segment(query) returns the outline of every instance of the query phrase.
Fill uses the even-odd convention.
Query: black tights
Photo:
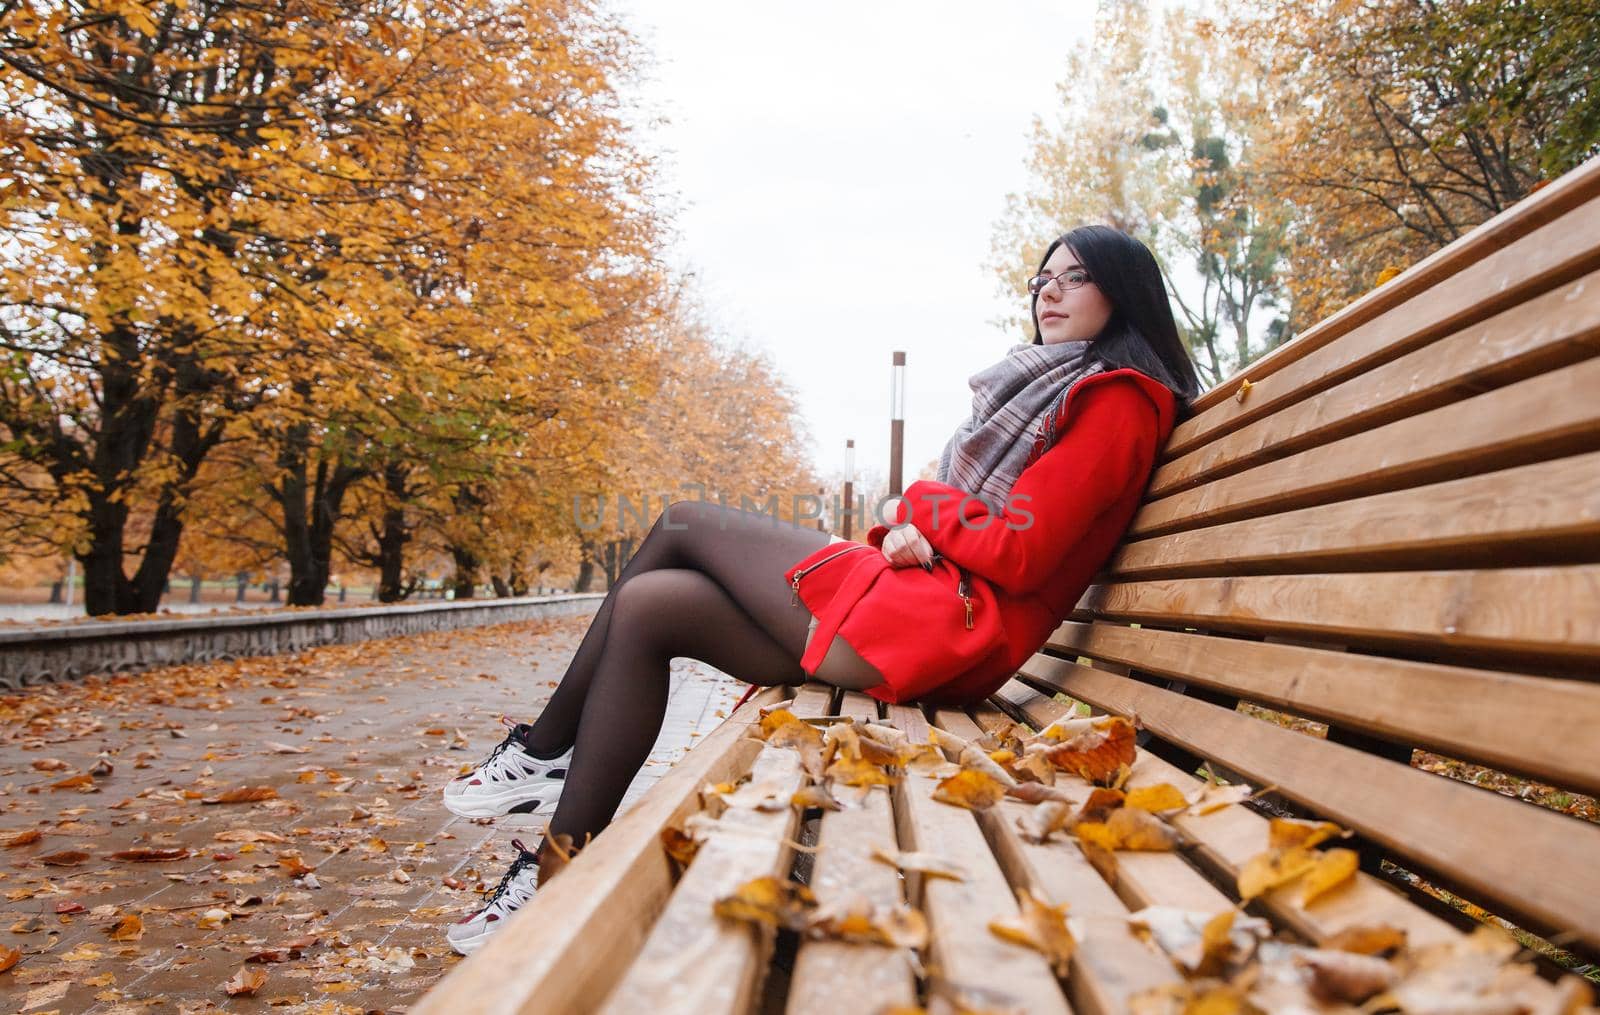
[[[791,604],[791,590],[782,578],[788,567],[830,541],[828,533],[773,521],[771,516],[698,501],[671,503],[655,524],[604,599],[565,674],[530,733],[529,747],[536,755],[553,756],[576,744],[550,833],[570,835],[579,848],[610,821],[633,778],[652,749],[664,717],[669,689],[669,661],[676,656],[698,659],[744,681],[760,685],[799,684],[806,679],[800,665],[811,615],[802,602]]]

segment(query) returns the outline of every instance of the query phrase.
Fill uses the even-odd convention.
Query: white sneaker
[[[446,937],[453,950],[462,955],[468,955],[482,945],[488,936],[535,895],[539,867],[536,853],[528,850],[519,839],[513,839],[512,843],[518,850],[518,855],[488,898],[487,903],[478,911],[459,920],[447,929]]]
[[[514,724],[502,716],[501,722],[511,729],[505,739],[469,774],[451,780],[444,788],[444,805],[451,812],[464,817],[480,818],[516,813],[536,813],[557,803],[573,753],[571,748],[554,759],[536,759],[526,749],[531,726],[523,723]]]

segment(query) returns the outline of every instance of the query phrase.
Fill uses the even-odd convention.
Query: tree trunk
[[[450,550],[455,566],[455,572],[452,583],[455,598],[460,599],[473,598],[478,581],[479,559],[470,551],[460,546],[452,546]]]
[[[411,537],[405,523],[403,503],[407,493],[405,483],[407,470],[401,465],[391,462],[384,470],[385,486],[395,501],[384,511],[382,526],[377,538],[378,550],[376,563],[379,569],[379,600],[386,603],[400,601],[408,597],[416,588],[415,581],[408,586],[402,583],[405,545]]]
[[[574,586],[574,591],[578,593],[588,593],[596,572],[595,559],[598,547],[596,543],[585,539],[581,544],[580,568]]]

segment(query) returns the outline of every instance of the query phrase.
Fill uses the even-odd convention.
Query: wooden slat
[[[1129,1010],[1129,998],[1141,991],[1172,983],[1177,975],[1170,961],[1136,937],[1127,923],[1129,906],[1089,863],[1074,842],[1062,840],[1041,844],[1028,842],[1017,833],[1016,820],[1030,809],[1030,805],[1009,799],[979,815],[979,822],[1011,885],[1028,888],[1033,895],[1053,905],[1068,903],[1070,918],[1083,924],[1082,940],[1074,954],[1067,984],[1074,1010],[1087,1015],[1118,1015]],[[1126,880],[1151,897],[1166,899],[1169,905],[1197,904],[1210,913],[1232,907],[1230,900],[1210,886],[1176,854],[1140,854],[1139,858],[1158,862],[1132,865],[1138,869]],[[977,739],[984,731],[963,713],[942,710],[935,715],[936,725],[966,739]],[[1080,799],[1087,799],[1089,787],[1080,781],[1062,779],[1063,786],[1081,790]]]
[[[1437,656],[1447,653],[1517,657],[1558,663],[1589,662],[1600,658],[1600,565],[1520,568],[1157,580],[1096,586],[1089,589],[1080,605],[1091,614],[1124,621],[1258,633],[1277,633],[1356,644],[1424,649]]]
[[[906,951],[837,941],[802,941],[790,981],[787,1010],[792,1013],[875,1011],[894,1006],[915,1006],[916,981]],[[885,906],[904,902],[900,876],[896,869],[872,857],[874,846],[897,849],[897,838],[889,791],[875,786],[859,804],[846,804],[846,810],[823,813],[810,886],[823,907],[851,898]],[[876,701],[860,693],[846,692],[840,704],[840,714],[877,721]],[[847,800],[856,791],[844,790]]]
[[[1315,570],[1348,570],[1393,567],[1482,566],[1593,560],[1600,547],[1600,451],[1456,480],[1160,536],[1122,545],[1108,566],[1107,573],[1123,579]]]
[[[1452,927],[1404,899],[1395,890],[1369,875],[1358,871],[1352,883],[1307,908],[1300,905],[1291,885],[1265,894],[1256,903],[1273,921],[1318,944],[1349,928],[1370,924],[1386,924],[1405,931],[1412,946],[1453,941],[1459,936]],[[1195,844],[1186,851],[1224,883],[1235,883],[1240,869],[1253,857],[1265,851],[1268,839],[1268,820],[1243,806],[1229,805],[1206,815],[1177,817],[1172,822]],[[1142,750],[1129,783],[1143,786],[1167,781],[1191,798],[1199,791],[1201,781]],[[1070,706],[1039,694],[1017,693],[1014,685],[1007,698],[1038,729],[1070,714]]]
[[[1194,409],[1202,411],[1234,397],[1243,378],[1261,379],[1286,367],[1355,328],[1432,287],[1462,269],[1600,194],[1600,157],[1588,161],[1410,267],[1389,282],[1370,290],[1347,306],[1284,345],[1272,350],[1195,400]]]
[[[1471,263],[1417,297],[1404,302],[1271,374],[1250,367],[1241,372],[1253,382],[1243,401],[1224,398],[1175,427],[1164,452],[1171,459],[1310,395],[1411,351],[1600,267],[1600,197],[1592,199],[1498,251]]]
[[[1119,676],[1037,655],[1023,670],[1030,678],[1113,712],[1138,715],[1142,724],[1162,738],[1236,770],[1255,783],[1275,785],[1284,796],[1352,829],[1463,889],[1463,893],[1541,931],[1574,932],[1591,945],[1600,942],[1600,826],[1331,743]]]
[[[1233,694],[1245,699],[1400,743],[1429,749],[1590,794],[1600,792],[1600,683],[1450,666],[1290,645],[1257,642],[1108,624],[1066,623],[1059,626],[1046,645],[1057,653],[1094,657]]]
[[[1275,460],[1148,504],[1136,519],[1128,538],[1139,538],[1404,488],[1599,449],[1600,443],[1600,358],[1585,362],[1313,448],[1287,458]],[[1596,321],[1600,323],[1600,278],[1593,286]]]
[[[762,876],[787,877],[798,816],[793,807],[771,812],[731,806],[718,817],[720,830],[707,834],[631,966],[599,1010],[612,1015],[634,1015],[641,1010],[662,1013],[745,1012],[760,985],[774,936],[769,929],[716,917],[712,904],[748,881]],[[751,768],[751,781],[774,784],[779,799],[787,799],[807,782],[797,750],[763,748]],[[798,716],[816,715],[827,708],[829,695],[809,685],[797,693],[791,708]]]
[[[666,775],[583,851],[565,871],[550,881],[469,959],[459,964],[409,1010],[420,1015],[457,1015],[462,1012],[498,1015],[592,1009],[632,958],[672,889],[672,871],[658,840],[661,827],[678,824],[699,808],[699,792],[704,783],[734,780],[748,770],[761,745],[744,737],[763,706],[781,698],[783,687],[762,690],[690,750]]]
[[[912,772],[896,788],[896,809],[902,850],[929,851],[962,865],[968,876],[963,882],[940,878],[923,879],[921,904],[930,924],[931,938],[928,963],[931,971],[956,984],[1007,996],[1008,1004],[1030,1013],[1069,1012],[1070,1007],[1044,956],[998,938],[987,927],[992,918],[1014,918],[1018,912],[1014,895],[971,812],[930,798],[937,781]],[[915,742],[926,742],[929,728],[921,712],[911,706],[889,706],[889,721],[898,726]]]

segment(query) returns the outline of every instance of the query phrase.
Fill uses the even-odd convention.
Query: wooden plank
[[[1405,488],[1597,449],[1600,441],[1600,358],[1591,360],[1357,434],[1218,479],[1145,505],[1136,518],[1128,538],[1140,538]],[[1600,278],[1594,280],[1596,322],[1600,327]]]
[[[833,941],[802,941],[790,981],[787,1010],[792,1013],[871,1011],[897,1006],[913,1007],[916,1002],[916,983],[908,952],[898,949]],[[810,886],[823,907],[849,899],[891,906],[904,903],[900,874],[894,867],[873,858],[874,847],[882,846],[893,852],[898,846],[890,793],[886,787],[873,787],[860,804],[846,803],[846,810],[823,812]],[[860,693],[846,692],[840,704],[840,714],[877,721],[876,701]],[[840,795],[849,801],[855,791],[846,789]]]
[[[1075,843],[1066,839],[1042,844],[1025,841],[1017,831],[1016,820],[1031,809],[1030,805],[1009,799],[979,815],[979,822],[1008,880],[1052,905],[1069,904],[1068,916],[1082,924],[1083,936],[1073,956],[1067,986],[1074,1010],[1091,1015],[1116,1015],[1129,1010],[1129,998],[1138,992],[1171,983],[1178,975],[1169,960],[1136,937],[1126,921],[1130,905],[1138,909],[1159,895],[1171,906],[1197,902],[1210,913],[1232,907],[1229,899],[1211,887],[1176,854],[1127,854],[1131,860],[1154,859],[1150,864],[1137,863],[1122,887],[1140,892],[1141,902],[1126,904],[1086,859]],[[982,728],[962,713],[944,709],[934,716],[937,725],[959,736],[974,740],[1006,719],[993,710],[984,714],[991,720]],[[1089,787],[1080,780],[1062,779],[1063,786],[1081,790],[1080,799],[1087,799]]]
[[[1592,560],[1600,542],[1600,451],[1455,480],[1159,536],[1123,545],[1108,564],[1107,573],[1123,579],[1219,574],[1410,567],[1519,565]]]
[[[1032,679],[1119,714],[1135,714],[1154,734],[1238,771],[1255,784],[1277,786],[1281,794],[1351,829],[1463,889],[1463,894],[1541,932],[1573,932],[1592,946],[1600,941],[1600,826],[1277,726],[1122,677],[1038,655],[1023,670]]]
[[[699,808],[699,791],[706,782],[732,781],[748,771],[761,745],[744,737],[763,706],[781,698],[783,687],[762,690],[690,750],[629,811],[604,830],[559,876],[554,878],[473,956],[457,965],[410,1009],[420,1015],[456,1015],[461,1012],[500,1015],[593,1009],[633,957],[673,888],[672,871],[658,840],[661,827],[678,824]]]
[[[1280,888],[1261,897],[1256,904],[1276,923],[1288,927],[1309,940],[1320,943],[1349,928],[1378,923],[1405,930],[1412,946],[1448,942],[1459,937],[1453,927],[1404,899],[1397,891],[1368,874],[1358,872],[1351,884],[1319,900],[1310,910],[1300,905],[1293,893]],[[1268,819],[1241,805],[1229,805],[1206,815],[1175,818],[1174,823],[1195,844],[1186,851],[1225,883],[1235,883],[1240,869],[1254,856],[1266,850]],[[1141,751],[1136,785],[1169,782],[1191,798],[1200,790],[1200,781],[1145,751]],[[1070,714],[1069,706],[1037,693],[1032,695],[1012,693],[1011,700],[1020,702],[1019,711],[1038,729]]]
[[[786,841],[793,836],[797,815],[792,808],[766,813],[750,807],[729,807],[717,820],[724,829],[707,834],[629,970],[599,1010],[614,1015],[634,1015],[641,1010],[662,1013],[744,1012],[751,1006],[775,934],[769,929],[718,917],[712,911],[714,902],[755,877],[787,875],[792,852]],[[785,799],[801,788],[806,780],[796,751],[787,749],[763,749],[751,768],[752,781],[771,782]],[[591,947],[610,947],[609,942],[591,942]]]
[[[963,882],[942,878],[923,879],[921,904],[932,930],[928,963],[931,971],[956,984],[1006,996],[1006,1004],[1031,1013],[1070,1012],[1071,1008],[1043,955],[1001,940],[987,928],[992,919],[1014,918],[1018,912],[1015,897],[970,810],[932,800],[935,780],[913,772],[896,787],[895,803],[902,850],[931,852],[962,865],[968,876]],[[914,742],[926,742],[929,728],[921,712],[912,706],[889,706],[889,721],[904,730]]]
[[[1194,400],[1197,413],[1235,397],[1241,381],[1249,377],[1258,381],[1287,367],[1357,327],[1385,313],[1477,261],[1600,194],[1600,159],[1591,159],[1402,272],[1386,284],[1371,289],[1349,305],[1286,344],[1272,350]]]
[[[1133,622],[1303,636],[1311,639],[1425,650],[1434,655],[1515,657],[1566,664],[1600,659],[1600,566],[1582,565],[1567,567],[1512,568],[1156,580],[1096,586],[1089,589],[1080,605],[1094,615]]]
[[[1295,361],[1269,373],[1253,364],[1240,372],[1253,383],[1243,401],[1231,397],[1213,403],[1175,428],[1165,450],[1171,459],[1326,388],[1421,347],[1600,267],[1600,198],[1594,198],[1516,240],[1513,244],[1483,256],[1414,298],[1406,300]]]
[[[1059,626],[1046,644],[1053,652],[1107,660],[1198,685],[1403,744],[1419,746],[1592,795],[1600,792],[1600,683],[1362,655],[1294,645],[1265,643],[1109,624],[1068,623]]]

